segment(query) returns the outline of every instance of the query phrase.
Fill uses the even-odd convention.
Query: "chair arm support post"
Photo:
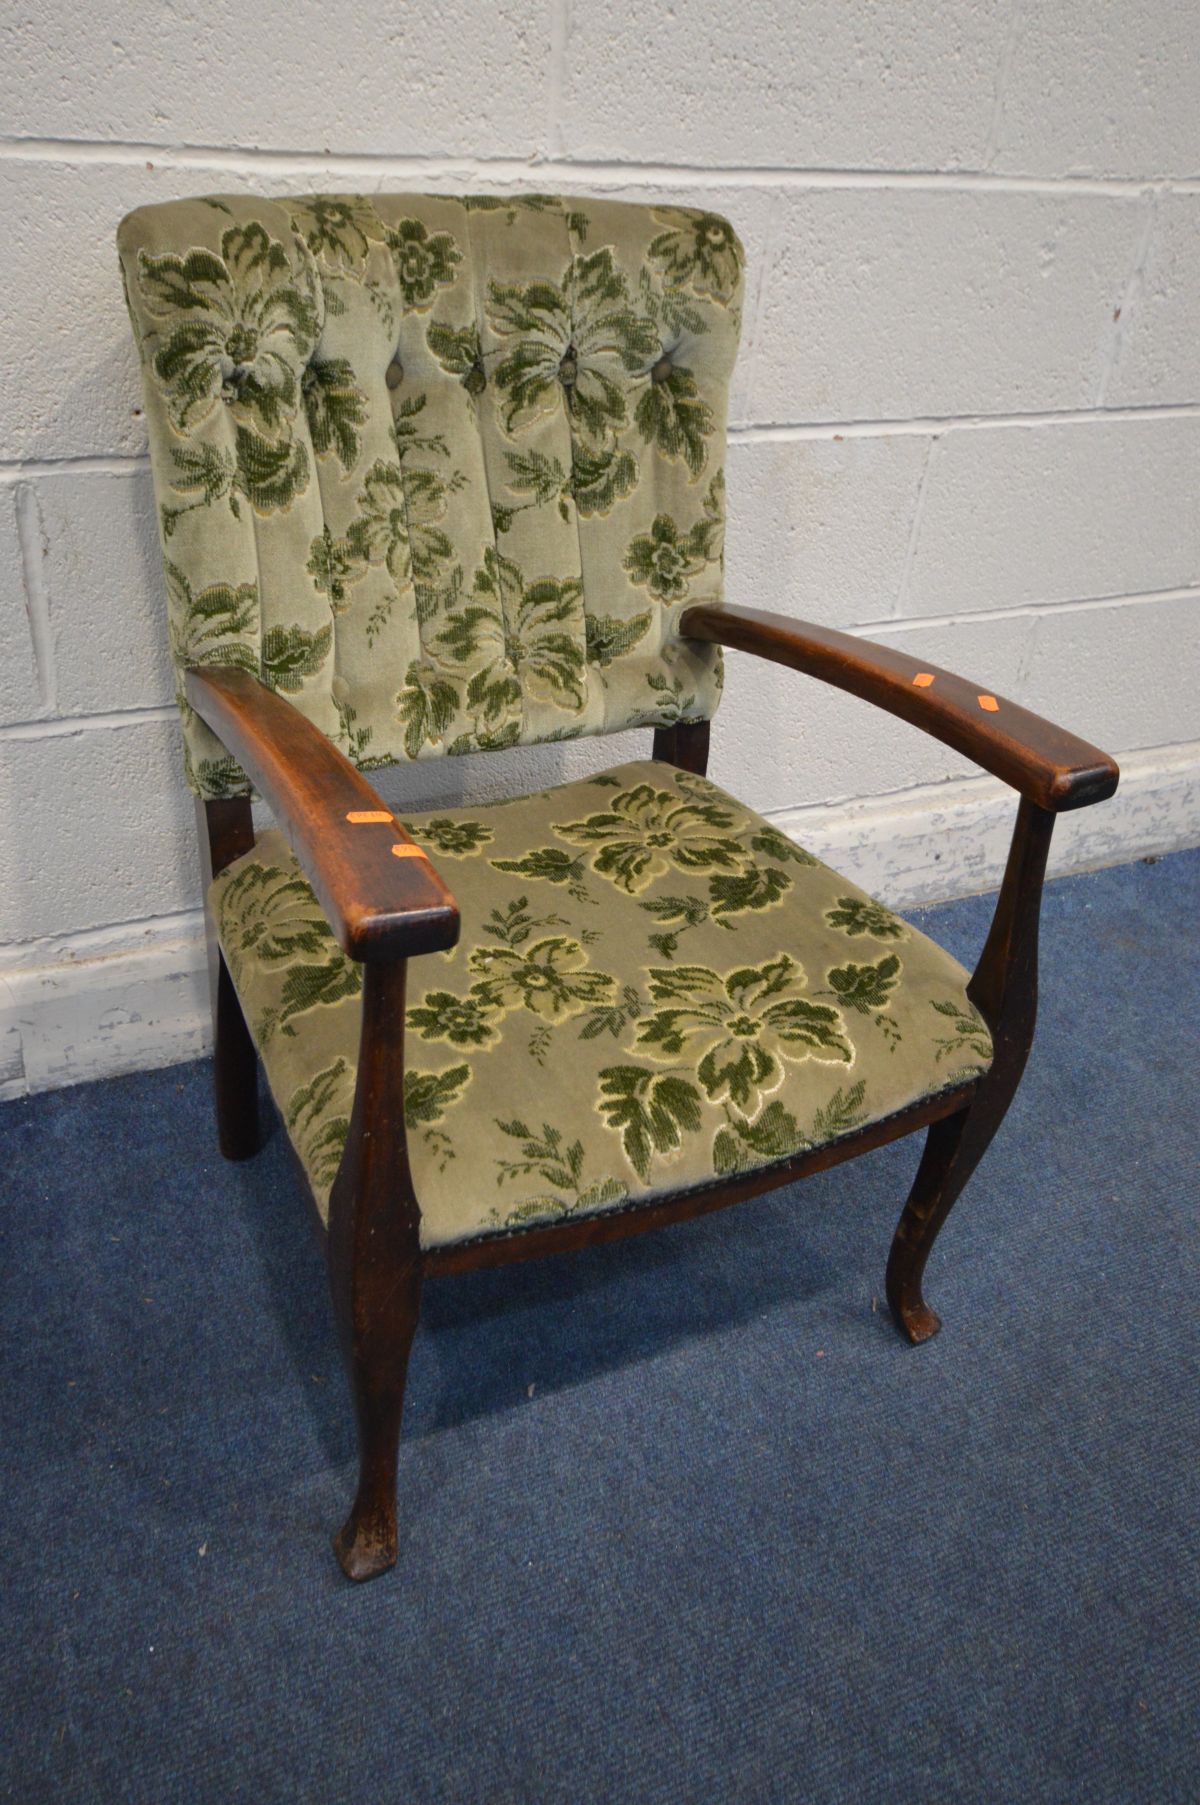
[[[1120,770],[1109,755],[1045,719],[950,672],[856,636],[776,614],[738,607],[701,604],[684,609],[679,626],[681,635],[745,651],[819,679],[884,709],[942,741],[1006,782],[1044,810],[1059,812],[1105,800],[1116,791]]]
[[[335,1303],[349,1352],[374,1330],[386,1308],[396,1269],[419,1265],[419,1211],[409,1163],[404,1108],[404,1044],[407,961],[399,960],[366,966],[355,1095],[344,1150],[331,1193],[329,1211],[328,1258]]]
[[[419,953],[446,950],[459,939],[459,914],[454,898],[424,851],[411,840],[368,782],[320,730],[283,697],[242,669],[215,666],[187,671],[186,699],[239,763],[271,809],[310,880],[340,945],[351,958],[363,962],[395,960]]]
[[[334,1542],[338,1558],[348,1577],[367,1580],[394,1563],[396,1551],[396,1468],[409,1353],[419,1314],[423,1273],[419,1211],[409,1162],[404,1111],[404,1044],[406,960],[366,964],[356,1090],[345,1146],[330,1197],[327,1256],[334,1307],[358,1421],[360,1457],[358,1488],[350,1514]]]
[[[1036,1018],[1038,926],[1046,863],[1056,812],[1106,799],[1116,789],[1120,771],[1107,755],[1056,726],[953,675],[857,637],[785,617],[742,608],[702,604],[683,610],[680,633],[740,649],[821,679],[894,713],[962,752],[1018,790],[1021,796],[1006,869],[989,935],[967,990],[993,1036],[994,1060],[969,1110],[969,1139],[986,1147],[1013,1095],[1031,1046]]]
[[[1022,797],[1018,810],[1004,876],[987,938],[967,988],[967,995],[983,1016],[993,1037],[993,1063],[981,1086],[981,1096],[996,1088],[1006,1090],[1005,1105],[1015,1090],[1033,1040],[1037,1014],[1039,923],[1045,873],[1055,816]]]

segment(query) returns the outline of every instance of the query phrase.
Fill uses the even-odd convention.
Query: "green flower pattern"
[[[523,1120],[496,1120],[498,1130],[517,1144],[518,1150],[497,1161],[497,1179],[500,1186],[534,1178],[548,1188],[526,1195],[517,1205],[493,1207],[488,1216],[492,1226],[511,1228],[532,1221],[559,1218],[620,1203],[628,1196],[628,1186],[612,1176],[585,1183],[585,1150],[581,1140],[566,1141],[560,1129],[544,1123],[539,1131],[530,1128]]]
[[[636,584],[646,587],[659,600],[668,602],[681,599],[688,593],[689,579],[702,566],[703,558],[697,556],[689,535],[681,540],[678,528],[670,516],[663,514],[655,517],[648,534],[638,535],[631,542],[623,565]]]
[[[361,430],[367,418],[366,397],[356,384],[352,367],[345,357],[311,361],[301,378],[301,389],[314,450],[318,458],[334,455],[345,472],[352,470],[358,459],[361,443]]]
[[[667,513],[655,516],[648,533],[636,535],[630,542],[624,560],[624,567],[634,583],[648,589],[651,595],[663,602],[682,601],[688,594],[692,578],[709,564],[722,562],[724,541],[724,479],[719,475],[710,485],[704,500],[704,513],[685,533]]]
[[[494,1019],[498,1004],[482,995],[477,985],[464,999],[444,989],[427,993],[421,1004],[409,1009],[406,1024],[423,1039],[445,1041],[457,1047],[483,1047],[498,1038]]]
[[[614,987],[611,976],[587,969],[588,956],[578,941],[562,934],[541,939],[523,948],[478,946],[469,953],[468,968],[480,978],[474,992],[485,1005],[506,1010],[522,1007],[547,1022],[555,1023],[586,1008],[606,1002]]]
[[[649,992],[658,1008],[638,1025],[637,1045],[664,1059],[675,1060],[688,1052],[706,1096],[715,1103],[728,1099],[748,1121],[757,1117],[768,1094],[778,1089],[784,1077],[784,1062],[814,1058],[848,1065],[854,1059],[841,1012],[807,997],[807,976],[801,966],[786,953],[760,966],[737,968],[723,975],[703,965],[649,969]]]
[[[651,241],[647,251],[651,262],[659,267],[671,288],[680,289],[691,288],[697,295],[708,295],[725,303],[731,302],[737,290],[740,276],[740,248],[729,221],[710,213],[696,213],[673,209],[658,211],[655,216],[665,227]]]
[[[140,296],[149,327],[142,339],[174,426],[181,433],[203,421],[217,407],[227,407],[238,421],[269,437],[287,430],[296,412],[300,372],[313,352],[320,323],[313,279],[295,271],[286,248],[257,223],[231,227],[222,234],[219,253],[197,249],[182,255],[142,256],[139,263]]]
[[[244,668],[258,668],[262,638],[299,629],[326,655],[304,673],[306,707],[356,763],[373,770],[391,762],[711,716],[722,684],[720,649],[679,641],[675,603],[721,597],[724,512],[722,460],[727,386],[741,320],[743,253],[731,226],[712,213],[540,196],[447,198],[332,193],[279,201],[239,195],[139,210],[121,229],[123,276],[142,361],[161,534],[170,560],[198,595],[256,587],[257,627],[223,635]],[[183,708],[187,779],[207,798],[248,792],[247,780],[200,719]],[[173,640],[176,669],[187,668],[187,643]]]
[[[410,310],[423,310],[429,307],[438,289],[449,286],[454,281],[454,269],[462,260],[460,252],[449,233],[429,233],[422,221],[405,218],[387,238],[388,247],[392,254],[405,307]]]
[[[781,1161],[979,1072],[991,1059],[987,1029],[965,995],[965,974],[930,942],[702,777],[645,762],[504,804],[409,817],[404,825],[445,869],[463,915],[461,946],[411,963],[406,1025],[406,1110],[414,1175],[433,1233],[492,1232],[596,1209],[627,1206],[659,1191]],[[332,1185],[353,1097],[360,970],[342,955],[283,840],[268,833],[254,853],[219,877],[212,893],[222,941],[276,1094],[320,1201]],[[742,899],[711,889],[752,880]]]
[[[279,202],[243,195],[139,209],[121,229],[122,272],[142,365],[188,781],[205,798],[247,794],[247,778],[184,700],[183,672],[219,662],[253,672],[299,704],[361,767],[711,716],[721,689],[720,652],[677,638],[679,604],[722,597],[726,396],[742,311],[742,251],[729,223],[708,212],[553,198],[320,195]],[[787,1158],[981,1070],[991,1045],[953,961],[702,778],[644,762],[502,806],[442,809],[406,824],[446,872],[463,914],[461,945],[410,964],[403,1107],[426,1237],[444,1241],[636,1202],[661,1191]],[[336,1177],[352,1109],[363,972],[341,952],[285,841],[271,829],[210,890],[222,945],[284,1120],[323,1208]]]
[[[321,1071],[308,1083],[298,1088],[290,1099],[285,1114],[287,1128],[313,1184],[327,1194],[336,1177],[348,1133],[353,1099],[354,1071],[347,1059],[341,1057]]]
[[[471,857],[494,840],[493,830],[485,823],[475,820],[455,820],[449,817],[435,817],[421,821],[420,830],[421,840],[434,851],[438,857],[459,859]]]
[[[865,936],[882,941],[896,941],[905,939],[909,933],[905,925],[893,912],[871,899],[851,896],[839,896],[835,907],[826,911],[825,920],[831,927],[839,929],[851,937]]]
[[[179,705],[186,708],[183,692],[183,672],[188,668],[209,665],[231,665],[254,673],[259,666],[251,646],[260,626],[257,584],[247,583],[234,588],[222,583],[212,585],[195,595],[185,573],[167,559],[165,573],[168,607],[168,631],[177,680]]]
[[[736,819],[732,810],[718,802],[680,795],[678,789],[643,783],[614,795],[606,808],[577,821],[553,824],[557,835],[569,843],[595,849],[590,861],[592,868],[632,896],[673,868],[688,872],[741,871],[749,860],[746,847],[730,833]]]
[[[625,278],[615,265],[611,248],[574,256],[557,281],[539,280],[522,285],[489,283],[487,308],[489,324],[505,351],[495,370],[506,433],[521,433],[544,415],[564,412],[584,437],[598,443],[627,422],[626,379],[647,369],[661,347],[653,324],[632,302]]]
[[[319,1006],[328,1006],[359,995],[362,985],[360,969],[343,956],[311,889],[293,862],[285,858],[272,865],[255,861],[230,868],[235,873],[221,889],[216,911],[220,941],[236,985],[249,989],[256,971],[278,970],[283,982],[274,986],[271,1000],[254,1018],[251,1029],[263,1054],[277,1033],[295,1039],[294,1019]]]
[[[291,205],[290,218],[293,229],[304,241],[320,266],[327,270],[348,273],[366,262],[373,245],[386,239],[385,229],[369,203],[359,196],[319,195]]]

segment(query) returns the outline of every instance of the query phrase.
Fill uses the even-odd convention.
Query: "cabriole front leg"
[[[359,1474],[355,1498],[347,1520],[334,1537],[335,1552],[345,1575],[356,1582],[375,1577],[395,1564],[397,1549],[396,1493],[398,1457],[408,1358],[419,1315],[421,1284],[420,1269],[413,1267],[397,1276],[396,1290],[371,1331],[362,1337],[348,1358],[359,1442]]]
[[[982,1158],[1005,1113],[1012,1091],[1001,1103],[982,1089],[967,1109],[931,1124],[918,1170],[894,1236],[886,1271],[886,1294],[894,1319],[912,1344],[930,1340],[941,1327],[941,1319],[926,1302],[921,1288],[925,1266],[935,1241],[954,1204]]]
[[[926,1261],[951,1208],[989,1146],[1015,1094],[1032,1044],[1036,1020],[1038,935],[1041,898],[1054,815],[1023,798],[1020,804],[1004,877],[987,940],[966,992],[987,1023],[993,1040],[993,1060],[968,1108],[931,1125],[914,1183],[896,1231],[887,1265],[886,1292],[896,1322],[912,1343],[928,1341],[941,1327],[940,1319],[925,1301],[921,1287]]]

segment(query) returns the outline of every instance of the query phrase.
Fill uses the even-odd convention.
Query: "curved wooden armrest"
[[[309,877],[340,945],[356,961],[386,961],[449,948],[457,942],[460,927],[457,903],[422,849],[418,848],[384,806],[374,789],[323,733],[286,700],[249,673],[229,666],[189,670],[186,677],[187,700],[242,766],[271,809]]]
[[[1119,782],[1119,769],[1110,756],[1052,723],[945,670],[873,642],[785,616],[741,607],[700,604],[684,609],[679,627],[683,636],[718,643],[780,663],[839,687],[904,719],[957,750],[1043,808],[1055,812],[1087,806],[1112,796]]]

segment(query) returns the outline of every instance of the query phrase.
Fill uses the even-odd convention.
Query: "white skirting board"
[[[211,1049],[207,963],[201,911],[168,920],[73,936],[65,942],[25,949],[31,956],[26,964],[0,966],[0,1099],[195,1059]]]
[[[210,1049],[211,1033],[202,917],[198,911],[150,923],[138,923],[8,949],[0,958],[0,1099],[195,1059]],[[774,823],[861,887],[900,908],[991,890],[1002,875],[1016,802],[1012,792],[986,778],[830,806],[777,811]],[[1051,875],[1094,869],[1200,844],[1200,743],[1125,755],[1118,795],[1105,805],[1059,817],[1051,855]]]
[[[1009,788],[986,778],[927,787],[839,805],[777,812],[771,819],[790,836],[867,891],[900,909],[994,890],[1002,879],[1018,798]],[[1049,861],[1050,876],[1091,870],[1200,845],[1200,741],[1120,756],[1121,783],[1115,796],[1103,804],[1058,816]]]

